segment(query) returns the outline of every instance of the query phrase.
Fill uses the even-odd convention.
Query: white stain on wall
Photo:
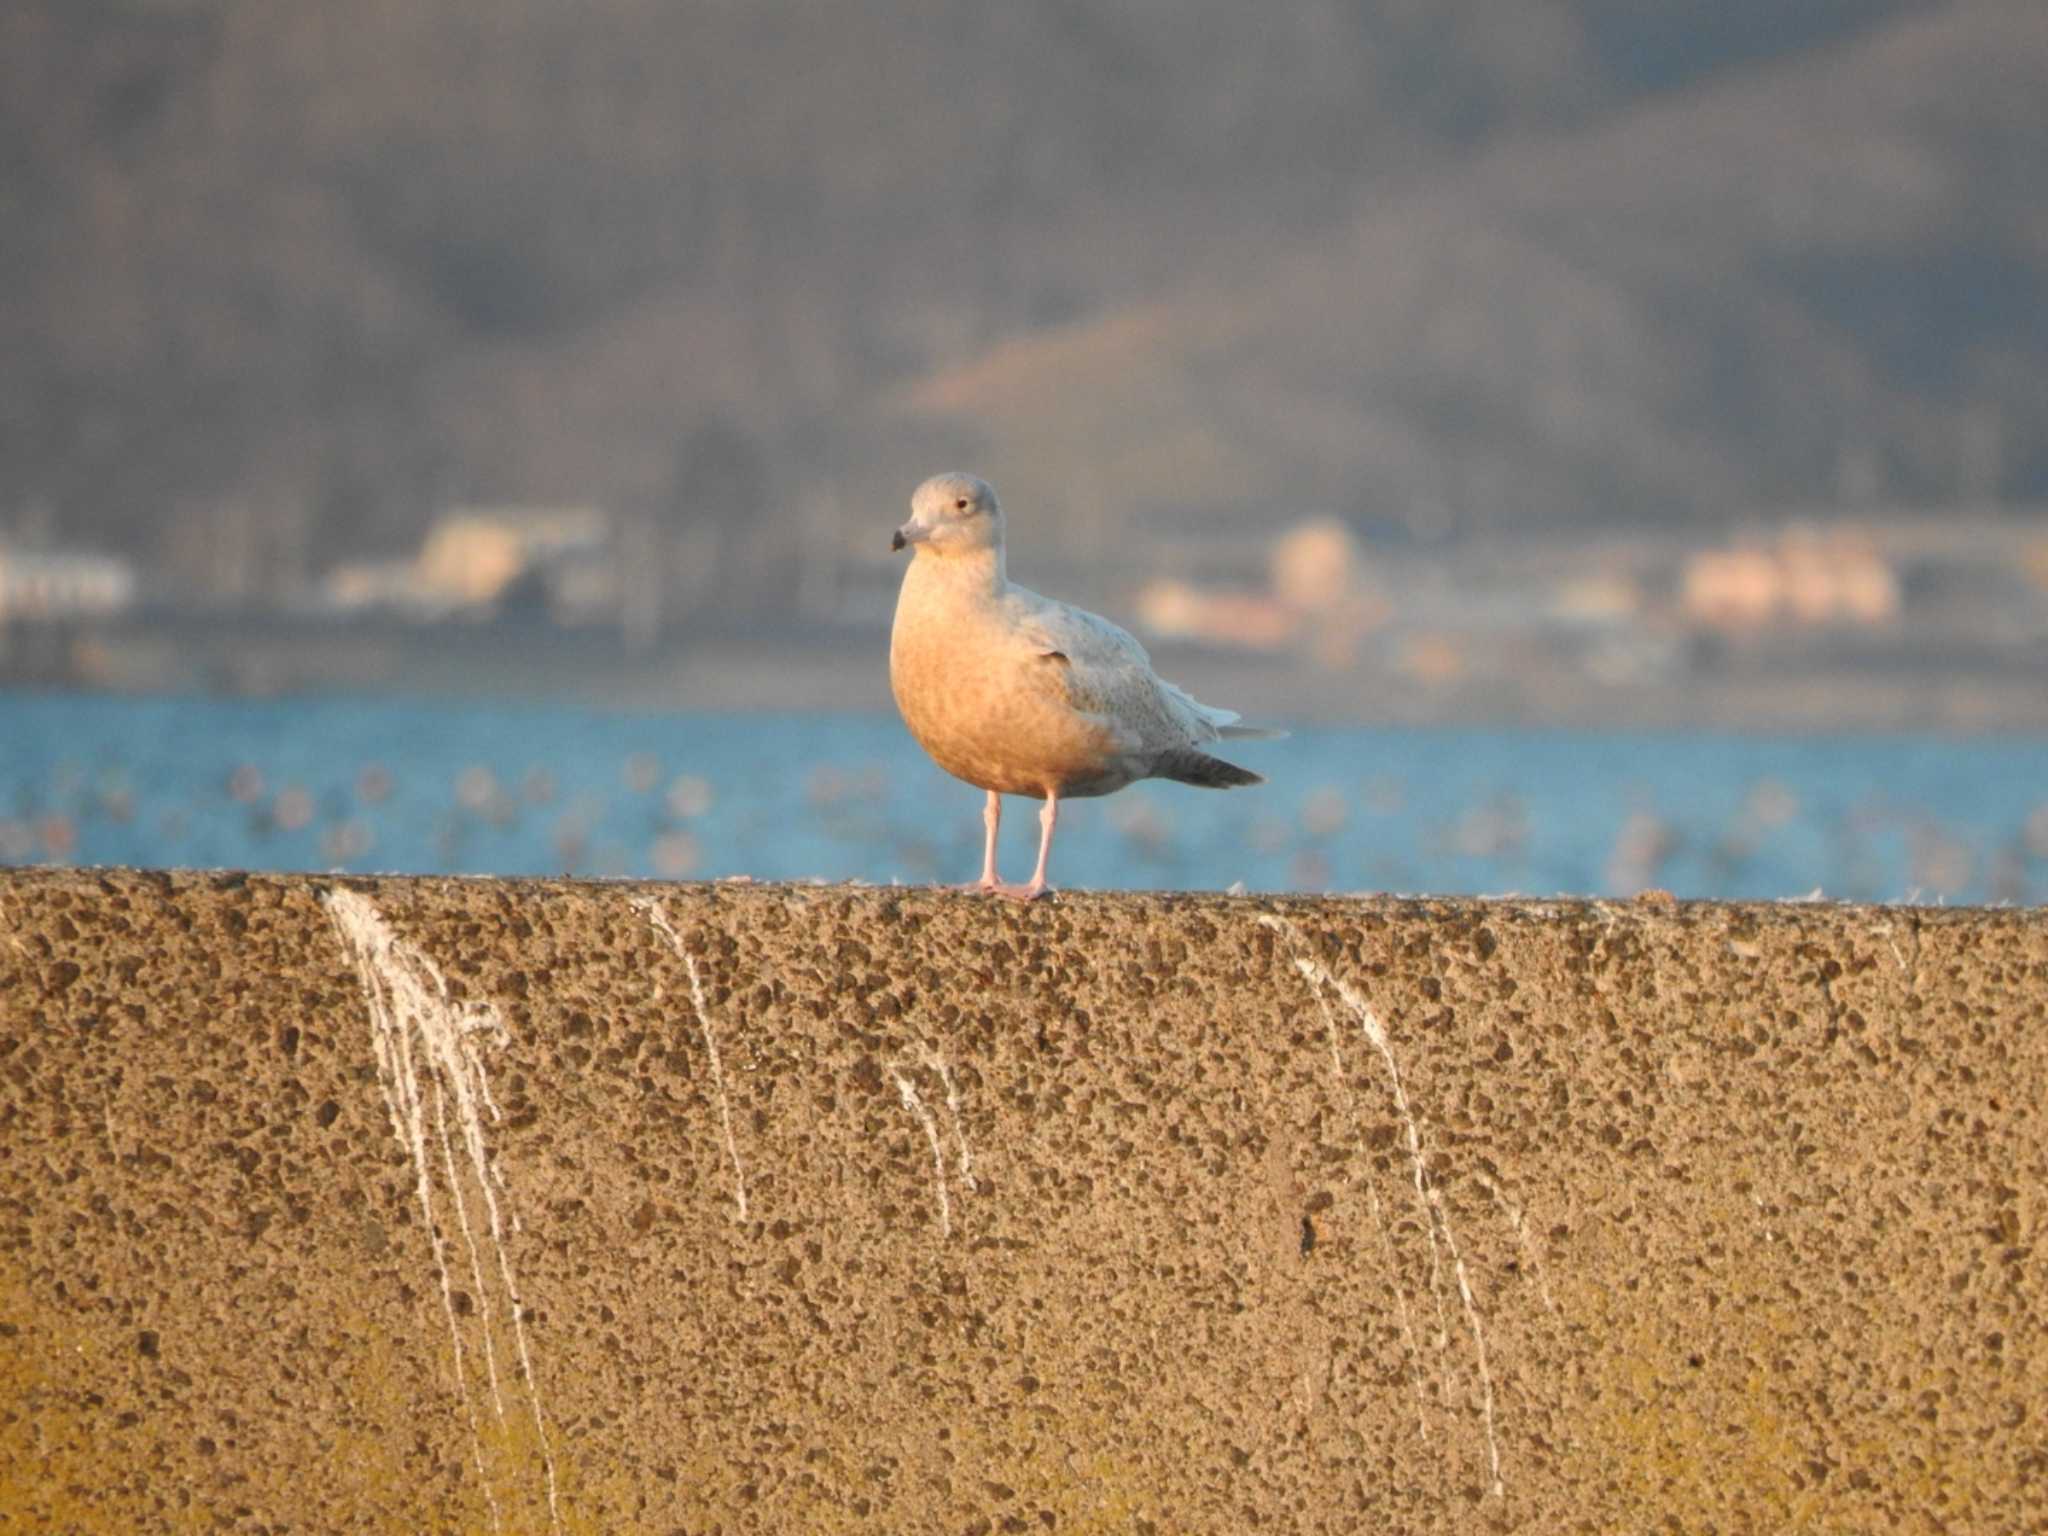
[[[413,1168],[416,1192],[435,1263],[453,1354],[457,1390],[464,1403],[480,1477],[495,1529],[504,1529],[499,1504],[485,1461],[454,1297],[448,1242],[443,1236],[428,1129],[431,1113],[442,1176],[483,1315],[484,1353],[491,1405],[501,1424],[508,1420],[493,1336],[494,1321],[512,1338],[541,1454],[552,1530],[561,1530],[555,1466],[507,1235],[520,1229],[507,1186],[489,1148],[485,1126],[501,1117],[490,1090],[484,1050],[510,1038],[503,1019],[489,1002],[457,1002],[433,958],[398,937],[368,897],[336,887],[323,900],[356,973],[369,1009],[374,1053],[392,1127]],[[481,1192],[481,1217],[472,1218],[465,1184]],[[496,1285],[486,1283],[487,1268],[495,1273]]]
[[[717,1037],[696,960],[653,897],[635,897],[633,902],[684,963],[689,982],[693,1006],[709,1061],[724,1143],[733,1174],[737,1219],[743,1223],[750,1218],[745,1173],[737,1147],[722,1060]]]
[[[1482,1171],[1474,1170],[1472,1178],[1491,1194],[1504,1213],[1523,1256],[1525,1269],[1529,1277],[1535,1281],[1542,1301],[1547,1311],[1555,1315],[1557,1307],[1550,1291],[1535,1247],[1528,1235],[1526,1216],[1521,1207],[1507,1195],[1498,1183]]]
[[[1393,1287],[1398,1322],[1408,1356],[1415,1396],[1419,1437],[1426,1441],[1429,1434],[1422,1360],[1384,1208],[1369,1167],[1365,1171],[1365,1183],[1372,1215]],[[1341,1052],[1337,1022],[1323,989],[1315,986],[1313,992],[1323,1021],[1331,1060],[1333,1082],[1357,1141],[1362,1161],[1365,1148],[1363,1128]],[[1440,1360],[1447,1356],[1448,1334],[1440,1287],[1433,1282],[1441,1267],[1432,1262],[1432,1293],[1438,1312],[1438,1344]],[[1427,1229],[1434,1244],[1433,1227]]]
[[[931,1150],[942,1238],[950,1238],[951,1208],[943,1149],[935,1122],[913,1083],[900,1068],[892,1065],[889,1071],[897,1086],[902,1104],[922,1128]]]
[[[938,1075],[944,1090],[944,1099],[955,1149],[956,1167],[961,1180],[968,1192],[977,1192],[979,1187],[973,1170],[974,1162],[972,1150],[966,1138],[957,1083],[949,1064],[935,1051],[926,1048],[923,1054],[924,1064]]]
[[[1259,923],[1280,933],[1288,943],[1296,968],[1320,1000],[1326,992],[1338,998],[1383,1061],[1396,1111],[1403,1125],[1414,1187],[1431,1241],[1433,1291],[1438,1287],[1438,1233],[1449,1257],[1473,1350],[1481,1389],[1483,1422],[1490,1470],[1490,1492],[1496,1497],[1505,1497],[1496,1422],[1495,1399],[1483,1324],[1468,1271],[1440,1191],[1428,1174],[1418,1120],[1410,1105],[1386,1026],[1355,988],[1314,959],[1298,929],[1277,916],[1261,915]]]

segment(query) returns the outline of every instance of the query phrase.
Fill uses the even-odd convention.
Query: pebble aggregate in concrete
[[[2023,1530],[2048,1524],[2042,1225],[2048,1214],[2048,920],[2039,911],[1078,894],[1026,908],[923,890],[0,871],[0,1531],[1206,1531]]]

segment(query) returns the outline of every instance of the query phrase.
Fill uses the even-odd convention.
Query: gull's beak
[[[893,534],[890,547],[892,552],[899,552],[906,547],[907,541],[903,532],[899,529]]]
[[[931,536],[930,528],[913,519],[903,524],[894,534],[891,544],[892,551],[900,551],[911,544],[928,541]]]

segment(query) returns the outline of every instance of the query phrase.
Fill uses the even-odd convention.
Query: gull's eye
[[[956,510],[963,511],[967,510],[970,502],[966,497],[956,499],[955,504]]]

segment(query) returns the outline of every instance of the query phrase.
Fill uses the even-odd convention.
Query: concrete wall
[[[1027,909],[924,891],[11,872],[0,878],[0,1531],[889,1532],[2039,1529],[2048,1518],[2048,1372],[2042,1227],[2048,1216],[2048,919],[2023,911],[1071,896]]]

